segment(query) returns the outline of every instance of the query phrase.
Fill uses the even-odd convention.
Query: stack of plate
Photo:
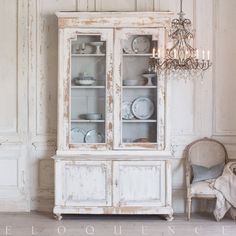
[[[95,79],[94,77],[90,76],[85,72],[81,73],[80,73],[79,77],[74,78],[74,81],[75,85],[81,85],[88,86],[94,84],[96,80]]]
[[[74,81],[75,85],[79,85],[86,86],[93,85],[95,83],[95,79],[93,77],[89,77],[83,78],[78,77],[74,79]]]

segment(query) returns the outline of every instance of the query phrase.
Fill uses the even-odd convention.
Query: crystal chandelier
[[[162,73],[166,73],[171,78],[185,79],[189,79],[194,78],[199,76],[203,76],[203,72],[207,70],[211,66],[210,57],[210,50],[203,50],[201,51],[193,47],[194,33],[192,29],[192,23],[189,19],[184,18],[184,14],[182,8],[182,0],[180,0],[180,12],[178,13],[179,17],[178,19],[173,19],[171,23],[171,28],[169,32],[169,37],[172,41],[173,45],[170,49],[166,49],[165,52],[161,52],[160,48],[153,48],[152,56],[150,63],[155,66],[155,70],[158,74]]]

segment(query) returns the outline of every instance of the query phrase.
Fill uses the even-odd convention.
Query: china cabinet
[[[54,214],[61,220],[61,214],[163,214],[171,221],[173,212],[171,204],[171,168],[168,133],[169,133],[167,87],[164,75],[157,76],[151,61],[152,50],[158,48],[162,53],[166,43],[166,28],[170,24],[171,13],[166,12],[57,12],[59,31],[58,97],[58,146],[56,155],[53,157],[55,161],[55,201]]]

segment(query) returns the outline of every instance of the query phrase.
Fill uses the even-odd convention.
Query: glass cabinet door
[[[112,57],[112,31],[108,30],[103,30],[99,31],[82,29],[73,32],[73,37],[70,41],[70,61],[69,98],[69,105],[70,109],[69,116],[69,148],[76,148],[88,150],[91,149],[107,149],[111,147],[112,139],[112,132],[111,128],[112,116],[112,107],[108,100],[112,98],[112,69],[111,65]]]
[[[115,57],[115,70],[120,72],[115,73],[116,85],[115,84],[116,94],[119,94],[119,101],[115,101],[115,108],[120,110],[120,116],[115,117],[116,132],[115,139],[116,137],[115,144],[116,148],[137,149],[159,149],[160,139],[161,112],[164,104],[160,104],[161,100],[163,85],[155,70],[155,66],[153,62],[152,55],[153,48],[160,50],[163,46],[160,32],[156,29],[125,29],[123,30],[117,31],[116,40],[117,47],[115,52],[117,57]]]

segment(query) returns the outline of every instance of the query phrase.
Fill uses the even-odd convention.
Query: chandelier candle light
[[[184,13],[182,9],[182,0],[180,0],[180,12],[178,13],[179,17],[178,19],[173,19],[171,23],[171,28],[169,34],[169,38],[173,41],[173,45],[170,49],[166,49],[165,52],[158,48],[153,48],[151,60],[151,63],[155,65],[155,70],[159,73],[165,72],[172,77],[170,78],[180,78],[189,79],[197,77],[200,75],[203,76],[203,72],[207,70],[212,64],[210,61],[210,50],[201,50],[197,49],[192,46],[194,38],[194,34],[192,28],[192,23],[189,19],[184,18]]]

